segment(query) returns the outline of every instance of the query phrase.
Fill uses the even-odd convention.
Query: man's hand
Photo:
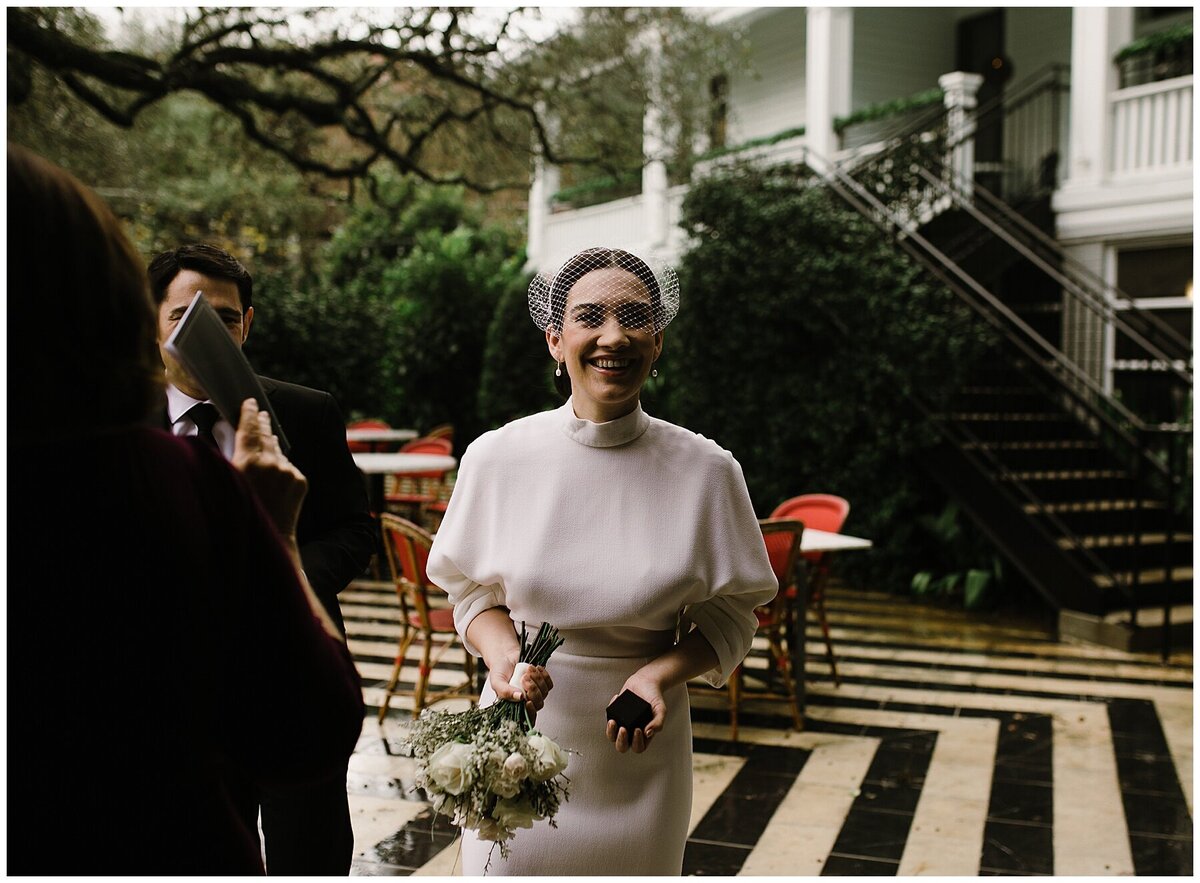
[[[272,431],[269,412],[260,411],[254,398],[247,398],[242,405],[232,463],[245,477],[282,537],[294,539],[300,510],[307,491],[307,480],[282,452],[278,439]]]

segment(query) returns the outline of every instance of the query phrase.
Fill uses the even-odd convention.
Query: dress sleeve
[[[444,590],[453,606],[455,627],[467,651],[476,657],[482,654],[466,638],[467,629],[475,617],[485,610],[506,605],[505,588],[496,580],[486,578],[484,568],[489,558],[487,551],[489,518],[500,516],[494,495],[487,492],[487,483],[481,473],[486,473],[486,463],[481,461],[474,444],[462,456],[452,496],[431,548],[426,569],[430,581]]]
[[[716,688],[722,686],[749,652],[757,627],[755,607],[768,603],[777,593],[778,587],[740,466],[730,455],[725,454],[727,464],[722,478],[713,480],[708,506],[701,514],[697,546],[701,559],[701,573],[707,584],[707,598],[684,607],[683,618],[698,628],[716,652],[719,664],[702,677]]]

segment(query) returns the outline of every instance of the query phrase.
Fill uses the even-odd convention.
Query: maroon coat
[[[231,774],[280,789],[343,774],[359,733],[364,712],[357,673],[346,647],[325,635],[304,598],[285,550],[242,477],[207,446],[153,429],[128,429],[82,437],[68,434],[31,449],[10,446],[8,469],[8,868],[12,874],[262,874],[256,844],[229,803],[226,786]]]

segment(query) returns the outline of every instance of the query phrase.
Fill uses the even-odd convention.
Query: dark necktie
[[[197,436],[219,450],[220,446],[214,436],[213,429],[216,422],[221,418],[215,406],[209,403],[198,403],[188,410],[187,415],[197,426]]]

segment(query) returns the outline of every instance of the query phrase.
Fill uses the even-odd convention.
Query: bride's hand
[[[625,727],[618,727],[615,721],[607,721],[606,735],[620,753],[625,753],[631,749],[636,753],[642,753],[647,749],[654,735],[661,730],[666,718],[666,705],[661,686],[653,679],[640,677],[640,673],[635,673],[624,684],[622,690],[613,696],[610,702],[615,700],[624,690],[629,690],[650,704],[653,716],[650,722],[644,728],[636,728],[631,735]]]
[[[489,681],[498,699],[518,701],[524,700],[531,720],[535,720],[537,711],[542,708],[549,693],[553,686],[553,682],[548,671],[543,666],[528,666],[524,671],[516,686],[509,684],[517,663],[513,662],[506,666],[499,666],[489,672]]]

